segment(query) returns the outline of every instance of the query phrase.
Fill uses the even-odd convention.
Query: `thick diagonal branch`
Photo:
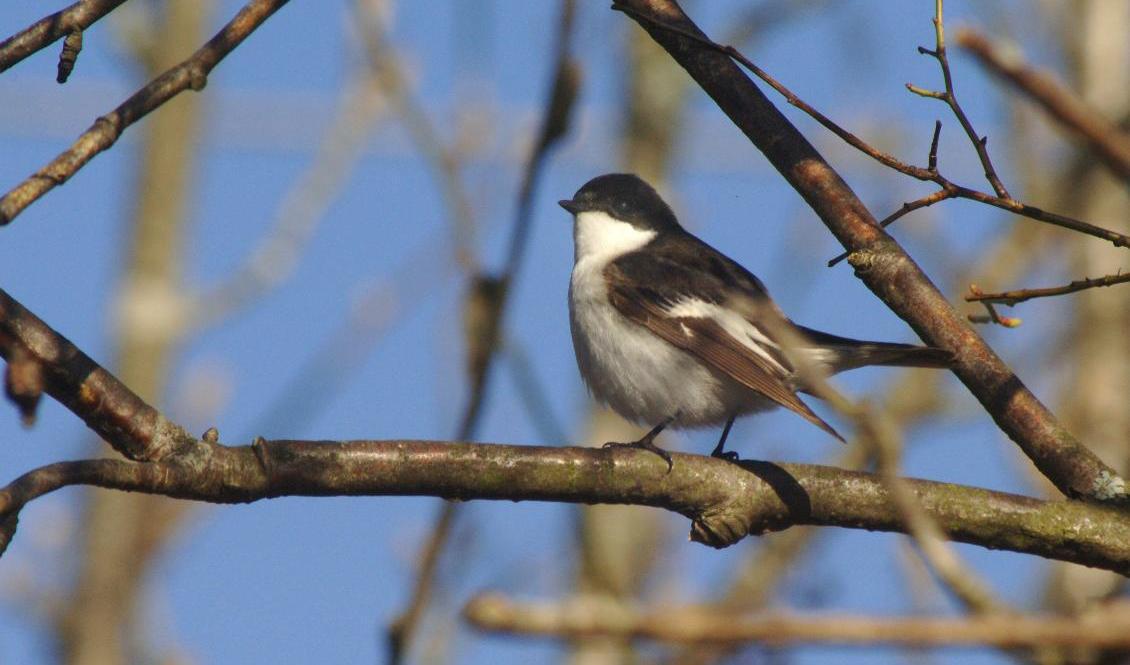
[[[20,304],[0,288],[0,356],[11,362],[13,357],[18,357],[21,363],[35,363],[45,378],[45,391],[81,418],[94,431],[123,455],[131,459],[149,461],[159,460],[191,443],[192,439],[178,426],[167,419],[114,376]]]
[[[613,7],[624,10],[677,60],[798,192],[851,254],[849,259],[861,280],[929,344],[955,351],[955,373],[983,405],[1004,432],[1018,444],[1039,470],[1067,495],[1100,500],[1122,500],[1125,496],[1125,485],[1115,472],[1075,439],[964,320],[905,251],[881,227],[843,179],[728,56],[702,42],[703,34],[673,0],[619,0]]]

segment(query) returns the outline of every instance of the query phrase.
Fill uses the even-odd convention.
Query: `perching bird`
[[[736,459],[736,454],[723,451],[726,439],[736,416],[784,406],[842,440],[833,428],[812,411],[796,394],[806,388],[790,358],[803,358],[830,373],[870,365],[946,367],[952,362],[949,350],[893,343],[867,342],[832,335],[793,324],[777,309],[759,278],[681,227],[672,210],[651,186],[633,174],[609,174],[593,178],[560,205],[574,215],[575,256],[569,291],[570,328],[580,373],[593,395],[625,418],[654,428],[637,441],[621,445],[642,448],[659,454],[671,465],[670,455],[652,442],[665,427],[725,426],[711,456]]]

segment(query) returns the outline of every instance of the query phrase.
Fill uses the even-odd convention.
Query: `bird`
[[[672,468],[671,456],[653,441],[666,428],[724,427],[711,456],[736,461],[738,455],[724,447],[736,417],[784,406],[843,442],[843,437],[797,396],[808,389],[804,370],[812,365],[829,374],[870,365],[946,368],[952,365],[952,352],[934,347],[859,340],[833,335],[795,324],[782,313],[758,277],[685,229],[656,190],[636,174],[612,173],[590,179],[570,198],[558,202],[573,218],[574,261],[568,292],[570,329],[579,372],[592,395],[627,420],[652,428],[636,442],[607,442],[606,447],[634,447],[654,452]]]

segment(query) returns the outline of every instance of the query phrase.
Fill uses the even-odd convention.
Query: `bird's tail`
[[[834,373],[871,365],[900,366],[934,368],[947,368],[953,366],[953,354],[945,349],[897,343],[863,341],[832,335],[798,326],[803,334],[816,345],[832,352],[832,356],[826,360]]]

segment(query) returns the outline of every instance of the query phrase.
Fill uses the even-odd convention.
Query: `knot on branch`
[[[908,265],[907,257],[892,246],[894,241],[887,238],[874,243],[866,249],[858,250],[849,253],[847,257],[848,262],[853,268],[857,276],[862,279],[885,280],[891,280],[902,269]]]
[[[208,73],[202,66],[195,66],[189,68],[187,72],[188,76],[188,84],[191,89],[198,92],[202,90],[206,87],[208,77]]]
[[[1104,469],[1099,472],[1094,480],[1091,496],[1100,501],[1104,501],[1125,500],[1127,496],[1127,489],[1125,480],[1109,470]]]
[[[798,523],[805,523],[811,516],[811,502],[806,492],[789,472],[773,463],[748,460],[739,463],[756,477],[751,485],[735,492],[732,499],[721,501],[692,517],[691,540],[719,549],[730,546],[748,535],[758,535],[783,529]]]
[[[876,259],[875,253],[870,250],[858,250],[848,253],[847,258],[848,263],[850,264],[858,275],[868,272]]]
[[[707,512],[692,520],[690,536],[691,541],[701,543],[717,549],[725,548],[739,541],[751,533],[752,526],[749,512],[739,510],[733,505],[729,505],[720,509]]]
[[[147,443],[140,458],[141,461],[157,462],[162,461],[172,456],[182,456],[197,447],[197,440],[179,425],[160,414],[157,413],[152,432],[152,437]]]

